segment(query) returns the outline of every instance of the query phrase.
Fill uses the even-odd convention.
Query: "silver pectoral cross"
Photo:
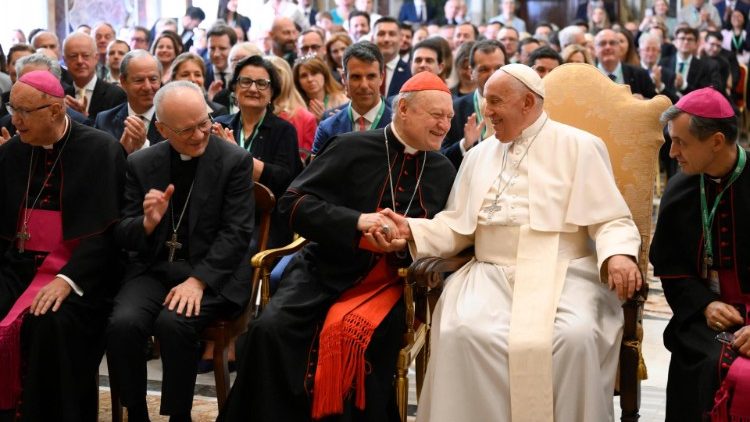
[[[18,249],[19,253],[24,253],[25,251],[25,241],[29,240],[31,236],[30,235],[28,231],[28,229],[26,225],[25,224],[22,230],[23,231],[16,233],[16,238],[18,239],[17,244]]]
[[[170,240],[166,241],[165,243],[166,245],[169,249],[168,262],[172,263],[174,261],[174,257],[177,250],[182,248],[182,244],[181,243],[177,241],[177,234],[173,233]]]
[[[491,219],[494,213],[502,210],[502,206],[495,203],[491,205],[483,208],[482,210],[486,212],[489,219]]]

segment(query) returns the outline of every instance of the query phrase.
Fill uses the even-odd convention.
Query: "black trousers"
[[[221,422],[239,422],[312,421],[311,410],[313,383],[317,360],[317,338],[328,310],[340,293],[325,286],[313,277],[312,263],[298,257],[289,264],[278,289],[258,319],[251,322],[242,351],[238,358],[238,373],[228,399],[217,420]],[[359,421],[366,422],[393,422],[401,420],[397,408],[394,382],[398,356],[405,327],[405,303],[400,299],[376,329],[365,355],[368,365],[368,372],[365,381],[366,406],[363,411],[356,409],[352,401],[344,402],[344,414],[326,418],[325,422]]]
[[[182,262],[165,263],[154,266],[150,271],[125,282],[116,297],[106,334],[108,363],[113,381],[121,392],[121,402],[126,407],[136,409],[145,407],[147,376],[145,350],[148,337],[154,335],[159,340],[163,369],[161,406],[160,413],[166,415],[183,415],[191,410],[197,373],[197,357],[200,352],[200,333],[206,326],[217,318],[235,316],[241,311],[237,305],[206,288],[201,301],[200,314],[188,317],[169,310],[163,303],[170,289],[186,280],[190,272],[189,264]]]
[[[72,291],[56,312],[49,310],[46,314],[38,316],[27,314],[24,319],[21,331],[22,375],[22,396],[19,411],[21,421],[50,421],[77,422],[96,421],[98,414],[98,397],[97,380],[99,363],[104,351],[104,330],[110,303],[106,298],[89,295],[79,296]],[[4,318],[15,302],[29,285],[36,268],[33,260],[22,257],[0,269],[0,319]],[[15,409],[0,413],[0,421],[11,420]]]

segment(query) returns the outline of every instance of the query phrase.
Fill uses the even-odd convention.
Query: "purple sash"
[[[62,217],[61,212],[35,209],[31,214],[28,224],[30,238],[25,243],[25,248],[31,251],[48,252],[30,284],[5,317],[0,323],[0,362],[4,362],[5,370],[0,372],[0,409],[14,409],[21,395],[21,374],[20,333],[24,315],[28,312],[29,308],[40,289],[52,281],[68,261],[79,241],[64,242],[62,234]]]

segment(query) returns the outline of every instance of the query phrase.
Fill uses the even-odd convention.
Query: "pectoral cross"
[[[177,250],[182,248],[182,244],[181,243],[177,241],[177,234],[173,233],[171,238],[170,240],[165,242],[165,243],[169,249],[168,262],[172,263],[174,261],[174,257]]]
[[[31,236],[30,235],[28,231],[28,229],[26,225],[25,224],[22,230],[23,231],[16,233],[16,237],[18,240],[17,247],[18,245],[18,250],[21,254],[25,252],[25,241],[29,240]]]
[[[499,211],[502,210],[502,206],[495,203],[493,203],[493,204],[482,209],[487,213],[488,218],[491,219],[494,213]]]

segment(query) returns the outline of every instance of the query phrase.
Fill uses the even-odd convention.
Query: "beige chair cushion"
[[[608,149],[617,184],[629,207],[643,239],[639,260],[642,271],[646,274],[648,259],[647,255],[652,223],[652,203],[658,151],[664,141],[659,116],[672,104],[666,96],[659,95],[650,100],[637,99],[631,94],[629,86],[615,83],[591,65],[570,63],[555,68],[544,80],[546,93],[545,109],[552,119],[587,131],[603,139]]]

